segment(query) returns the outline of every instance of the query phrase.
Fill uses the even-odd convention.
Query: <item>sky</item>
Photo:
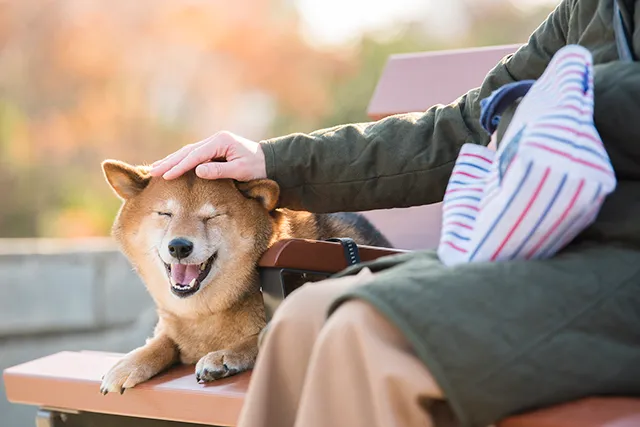
[[[459,16],[459,3],[449,0],[294,0],[305,24],[307,37],[315,43],[322,45],[328,45],[345,43],[355,38],[364,31],[382,29],[391,26],[394,22],[412,19],[423,19],[440,32],[455,31],[456,16]],[[511,0],[518,6],[523,8],[547,4],[557,4],[561,0]]]

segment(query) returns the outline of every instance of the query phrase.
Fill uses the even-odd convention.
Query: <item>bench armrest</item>
[[[344,269],[348,266],[342,245],[337,242],[322,241],[299,239],[286,239],[276,243],[264,254],[259,263],[261,285],[267,321],[271,319],[275,311],[282,301],[293,291],[308,282],[320,281]],[[404,250],[358,245],[361,262],[371,261],[381,257],[408,252]]]
[[[259,262],[259,267],[266,268],[283,268],[330,273],[336,273],[348,267],[344,254],[343,248],[340,243],[334,242],[298,239],[287,239],[276,242],[263,256]],[[385,256],[408,252],[404,250],[359,245],[360,258],[363,262],[373,260]]]

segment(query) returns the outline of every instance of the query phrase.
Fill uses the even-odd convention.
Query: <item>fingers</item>
[[[258,143],[237,136],[229,132],[224,131],[197,143],[188,145],[171,154],[163,159],[152,164],[151,175],[169,180],[177,178],[186,172],[195,169],[197,176],[204,179],[213,179],[228,178],[244,180],[266,177],[266,167],[263,153]]]
[[[237,168],[237,160],[232,162],[212,162],[200,164],[196,167],[195,172],[198,177],[205,179],[215,179],[228,178],[237,179],[239,178]]]
[[[206,139],[197,143],[187,145],[165,157],[165,158],[155,162],[151,165],[152,167],[150,172],[151,176],[160,176],[164,174],[180,162],[191,152],[206,143],[210,139]]]
[[[168,180],[176,178],[180,176],[184,173],[195,168],[195,167],[212,159],[217,158],[227,159],[226,153],[229,146],[229,141],[225,138],[215,138],[202,145],[191,150],[176,163],[166,172],[161,176]]]

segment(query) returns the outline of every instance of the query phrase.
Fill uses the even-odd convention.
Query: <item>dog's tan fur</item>
[[[146,380],[175,363],[196,364],[196,377],[202,381],[210,381],[252,368],[258,351],[257,338],[265,323],[263,302],[259,288],[257,263],[263,253],[277,240],[288,238],[323,239],[333,237],[350,237],[362,244],[390,246],[388,242],[369,224],[360,217],[335,215],[317,215],[305,212],[276,209],[280,187],[273,181],[264,179],[243,183],[226,180],[209,181],[198,178],[191,172],[171,181],[149,177],[147,168],[110,160],[103,163],[103,170],[107,181],[123,202],[112,229],[113,236],[144,282],[156,305],[159,318],[153,337],[143,346],[129,353],[105,375],[101,388],[103,392],[121,392]],[[180,298],[171,293],[169,279],[161,255],[168,239],[176,236],[189,237],[208,254],[218,253],[212,269],[196,293],[186,298]],[[171,217],[158,213],[172,213]]]

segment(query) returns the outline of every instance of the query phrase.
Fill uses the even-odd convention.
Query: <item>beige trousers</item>
[[[369,304],[359,300],[347,301],[327,319],[327,310],[334,298],[354,285],[367,283],[374,275],[366,268],[359,275],[307,284],[291,294],[277,310],[262,343],[239,423],[241,427],[401,427],[454,425],[450,412],[434,417],[434,411],[425,409],[429,403],[443,400],[443,394],[422,362],[417,358],[401,333]]]

